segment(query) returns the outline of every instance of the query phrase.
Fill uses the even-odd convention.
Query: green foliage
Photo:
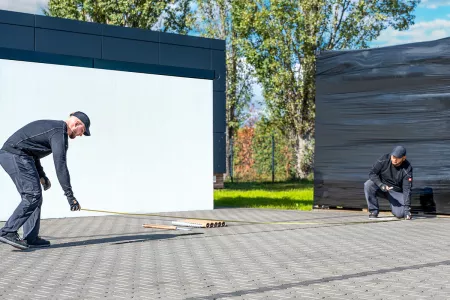
[[[185,34],[190,30],[193,25],[194,20],[193,13],[190,7],[191,0],[87,0],[50,0],[48,4],[48,9],[44,11],[45,15],[50,16],[85,21],[128,27],[132,27],[146,29],[151,29],[159,22],[161,31]]]
[[[235,29],[240,36],[246,37],[242,48],[247,61],[255,68],[256,77],[263,87],[263,93],[272,121],[289,140],[296,153],[296,175],[301,178],[306,177],[311,167],[303,163],[314,161],[311,157],[307,158],[310,145],[314,135],[315,101],[315,88],[314,84],[316,56],[317,50],[366,48],[368,42],[378,37],[383,29],[390,27],[399,30],[407,30],[414,20],[413,12],[419,0],[380,0],[376,1],[348,0],[251,0],[233,2],[232,11],[236,11]]]
[[[245,62],[242,46],[243,40],[235,29],[235,13],[232,9],[231,0],[197,0],[198,5],[197,12],[199,19],[196,27],[201,36],[205,37],[225,40],[226,44],[226,64],[227,68],[226,81],[227,119],[227,126],[235,130],[242,124],[242,120],[246,118],[245,111],[252,97],[252,70]],[[232,0],[234,1],[246,2],[242,0]]]
[[[256,125],[253,142],[253,146],[255,162],[255,167],[258,177],[267,180],[271,178],[272,170],[272,136],[274,143],[274,170],[275,180],[289,180],[295,177],[295,154],[292,147],[279,129],[271,124],[267,119],[263,118]]]
[[[181,34],[188,35],[189,31],[195,28],[196,21],[195,12],[192,8],[192,3],[194,3],[194,0],[176,0],[174,4],[169,6],[165,11],[160,19],[159,29],[164,32],[176,33]]]
[[[226,144],[227,158],[227,170],[229,165],[228,160],[230,156],[229,149],[229,142],[231,138],[235,137],[235,133],[247,116],[247,109],[253,95],[252,90],[253,76],[253,69],[246,63],[242,46],[244,40],[242,38],[235,29],[236,11],[232,9],[232,0],[197,0],[198,7],[197,8],[198,20],[196,28],[203,37],[226,40],[226,66],[227,70],[226,77],[226,121],[227,127],[226,134],[227,140]],[[247,0],[233,0],[233,2],[244,2]]]

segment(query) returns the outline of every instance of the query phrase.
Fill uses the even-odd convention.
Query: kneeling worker
[[[378,159],[373,166],[369,174],[369,178],[364,185],[364,190],[369,212],[369,218],[377,218],[379,211],[378,196],[387,199],[390,203],[392,213],[398,218],[411,219],[410,207],[411,203],[411,196],[413,169],[411,165],[406,159],[406,149],[401,146],[396,146],[390,154],[385,154]]]

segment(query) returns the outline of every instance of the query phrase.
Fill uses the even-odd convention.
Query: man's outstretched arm
[[[72,189],[70,179],[70,175],[67,166],[67,156],[64,135],[63,131],[57,130],[59,131],[55,132],[51,138],[51,144],[53,155],[54,163],[57,175],[57,177],[66,197],[69,201],[75,199]]]

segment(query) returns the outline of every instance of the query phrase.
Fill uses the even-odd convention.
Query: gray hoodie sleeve
[[[65,136],[65,132],[62,130],[58,130],[50,137],[50,142],[53,154],[53,157],[56,171],[59,182],[68,200],[74,199],[74,197],[70,181],[70,175],[67,166],[67,143]]]

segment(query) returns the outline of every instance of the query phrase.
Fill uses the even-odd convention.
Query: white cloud
[[[382,32],[380,36],[374,43],[375,46],[386,46],[425,41],[435,40],[443,38],[450,37],[450,20],[436,19],[436,20],[424,22],[419,22],[411,26],[409,30],[405,31],[397,31],[392,29],[388,29]]]
[[[20,12],[34,14],[42,14],[42,9],[47,8],[47,5],[49,0],[0,0],[0,9],[5,10]]]
[[[450,6],[450,0],[422,0],[420,4],[419,3],[419,7],[423,7],[431,9],[435,9],[439,7],[446,6]]]

